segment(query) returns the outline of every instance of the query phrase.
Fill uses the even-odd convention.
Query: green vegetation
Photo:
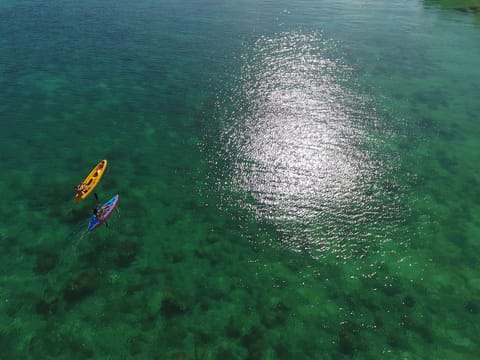
[[[467,11],[471,12],[480,13],[480,0],[426,0],[426,3],[438,3],[442,8],[447,9],[452,9],[462,11]]]

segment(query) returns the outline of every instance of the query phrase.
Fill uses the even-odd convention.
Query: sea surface
[[[398,0],[277,1],[229,0],[50,0],[0,0],[0,359],[8,359],[416,359],[479,359],[480,351],[480,27],[478,7],[444,1]],[[119,193],[119,204],[106,225],[87,233],[87,226],[97,201],[93,195],[75,205],[73,189],[101,159],[108,159],[108,168],[96,190],[100,204]]]

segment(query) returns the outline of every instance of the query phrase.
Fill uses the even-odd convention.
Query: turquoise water
[[[480,189],[479,159],[480,29],[476,13],[445,9],[435,1],[283,1],[271,2],[206,0],[202,1],[24,1],[0,1],[0,155],[2,168],[0,222],[0,357],[7,359],[342,359],[476,359],[479,353],[480,279],[478,272]],[[109,226],[85,232],[96,199],[91,196],[79,204],[73,204],[73,189],[103,157],[109,160],[108,170],[95,190],[102,202],[119,193],[119,210],[109,220]]]

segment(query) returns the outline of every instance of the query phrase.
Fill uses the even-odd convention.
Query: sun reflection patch
[[[368,146],[372,137],[369,129],[376,120],[373,109],[367,112],[364,98],[347,86],[353,77],[351,69],[329,55],[336,45],[323,39],[319,34],[307,35],[287,33],[272,38],[262,37],[245,53],[237,105],[241,116],[234,115],[229,128],[225,130],[224,139],[234,160],[232,181],[235,189],[250,195],[255,201],[244,205],[253,209],[259,217],[267,218],[294,229],[295,238],[302,236],[322,248],[331,246],[333,236],[337,242],[354,235],[355,229],[372,220],[372,206],[368,198],[372,196],[372,187],[381,165],[371,154]]]

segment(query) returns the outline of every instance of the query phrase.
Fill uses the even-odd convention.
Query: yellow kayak
[[[74,203],[78,203],[86,198],[92,191],[101,179],[107,167],[107,160],[104,159],[97,164],[87,176],[84,181],[75,187],[75,194]]]

